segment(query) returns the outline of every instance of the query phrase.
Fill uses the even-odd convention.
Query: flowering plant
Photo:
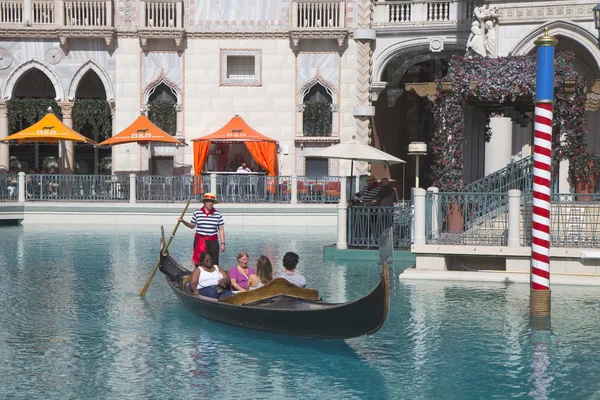
[[[434,161],[432,168],[434,185],[447,192],[459,192],[465,189],[463,178],[463,150],[465,142],[464,129],[464,106],[473,98],[489,102],[514,102],[519,98],[535,98],[536,72],[536,55],[512,56],[500,58],[468,57],[454,55],[450,62],[448,72],[445,78],[437,81],[437,91],[433,111],[435,127],[433,138],[433,147]],[[553,129],[560,134],[555,142],[554,161],[565,158],[570,160],[569,173],[572,178],[589,185],[593,178],[590,169],[597,173],[598,168],[595,164],[593,155],[587,148],[587,137],[585,109],[585,81],[574,72],[574,56],[572,52],[560,52],[555,57],[555,78],[554,87],[555,97]],[[489,114],[486,118],[485,140],[490,141]],[[564,90],[570,83],[574,83],[573,90]],[[448,83],[453,87],[449,91]]]

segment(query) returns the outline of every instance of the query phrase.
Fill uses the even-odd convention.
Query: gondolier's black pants
[[[219,265],[219,242],[216,240],[206,240],[205,243],[206,243],[207,251],[211,256],[214,265]],[[198,238],[199,237],[194,236],[194,240],[193,249],[195,249],[197,244]]]

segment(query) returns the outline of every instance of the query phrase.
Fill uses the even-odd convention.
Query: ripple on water
[[[184,310],[158,273],[144,300],[137,295],[155,263],[158,229],[132,228],[117,231],[100,227],[91,230],[55,227],[50,235],[44,227],[1,227],[0,236],[4,249],[0,254],[0,398],[17,399],[123,398],[238,399],[241,394],[254,398],[427,399],[530,398],[594,398],[600,390],[597,377],[600,370],[598,321],[600,302],[595,288],[553,287],[551,334],[531,330],[529,323],[529,292],[526,285],[494,285],[429,282],[403,283],[397,278],[405,266],[393,264],[391,271],[390,313],[385,325],[376,335],[335,342],[314,341],[240,329],[206,321]],[[299,271],[330,301],[352,301],[367,294],[379,281],[379,267],[365,262],[322,262],[322,245],[335,242],[334,230],[264,232],[233,230],[228,231],[229,250],[222,255],[224,266],[233,266],[238,249],[249,251],[252,263],[261,253],[269,256],[277,267],[286,250],[300,253]],[[184,262],[189,257],[192,235],[181,235],[172,243],[171,252]]]

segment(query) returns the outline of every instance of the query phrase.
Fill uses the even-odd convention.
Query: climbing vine
[[[177,130],[177,117],[176,102],[172,100],[155,100],[149,104],[148,118],[162,130],[172,135],[175,135]]]
[[[109,103],[103,99],[81,99],[75,101],[73,112],[73,126],[76,131],[82,133],[86,124],[90,124],[93,128],[98,130],[101,138],[106,139],[112,137],[112,116]]]
[[[304,103],[303,120],[305,125],[304,134],[306,136],[330,136],[332,132],[331,122],[332,116],[331,103],[320,101],[307,101]]]
[[[464,191],[463,172],[463,150],[465,142],[464,129],[464,108],[469,98],[474,98],[490,102],[515,102],[519,97],[535,98],[536,72],[536,55],[530,55],[499,58],[467,57],[456,55],[451,59],[447,76],[437,82],[437,92],[433,110],[435,126],[433,142],[434,163],[432,169],[434,184],[444,191]],[[587,137],[585,107],[585,81],[574,72],[574,56],[572,52],[561,52],[556,55],[554,88],[555,98],[553,127],[556,134],[554,160],[569,159],[569,173],[572,179],[579,181],[586,185],[592,184],[593,172],[598,172],[598,166],[594,163],[593,153],[587,149]],[[490,141],[489,114],[486,118],[485,140]],[[568,91],[565,86],[572,86]]]
[[[61,118],[61,109],[55,99],[12,99],[7,102],[7,113],[9,132],[11,134],[18,132],[32,125],[37,122],[49,112],[48,110],[49,106],[54,114]]]

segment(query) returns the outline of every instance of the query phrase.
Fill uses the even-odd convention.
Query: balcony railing
[[[23,24],[23,0],[0,0],[0,24]]]
[[[13,25],[18,28],[24,25],[52,27],[73,27],[108,28],[113,26],[113,0],[0,0],[0,24],[7,25]]]
[[[471,21],[474,6],[480,3],[476,0],[443,1],[437,0],[422,1],[410,0],[398,0],[396,1],[377,1],[375,11],[374,26],[379,27],[399,25],[421,25],[425,26],[435,24],[447,24]]]
[[[182,28],[182,4],[180,0],[146,0],[140,2],[141,6],[141,10],[140,14],[141,20],[141,26],[145,28]]]
[[[64,20],[64,25],[68,27],[108,27],[112,26],[112,2],[109,0],[105,1],[83,0],[64,0],[64,6],[63,10]]]
[[[38,25],[51,25],[55,23],[56,14],[55,13],[55,4],[54,0],[32,0],[32,23]]]
[[[341,28],[345,28],[345,1],[325,0],[303,0],[303,1],[293,1],[292,18],[292,27],[296,29],[316,29]]]

